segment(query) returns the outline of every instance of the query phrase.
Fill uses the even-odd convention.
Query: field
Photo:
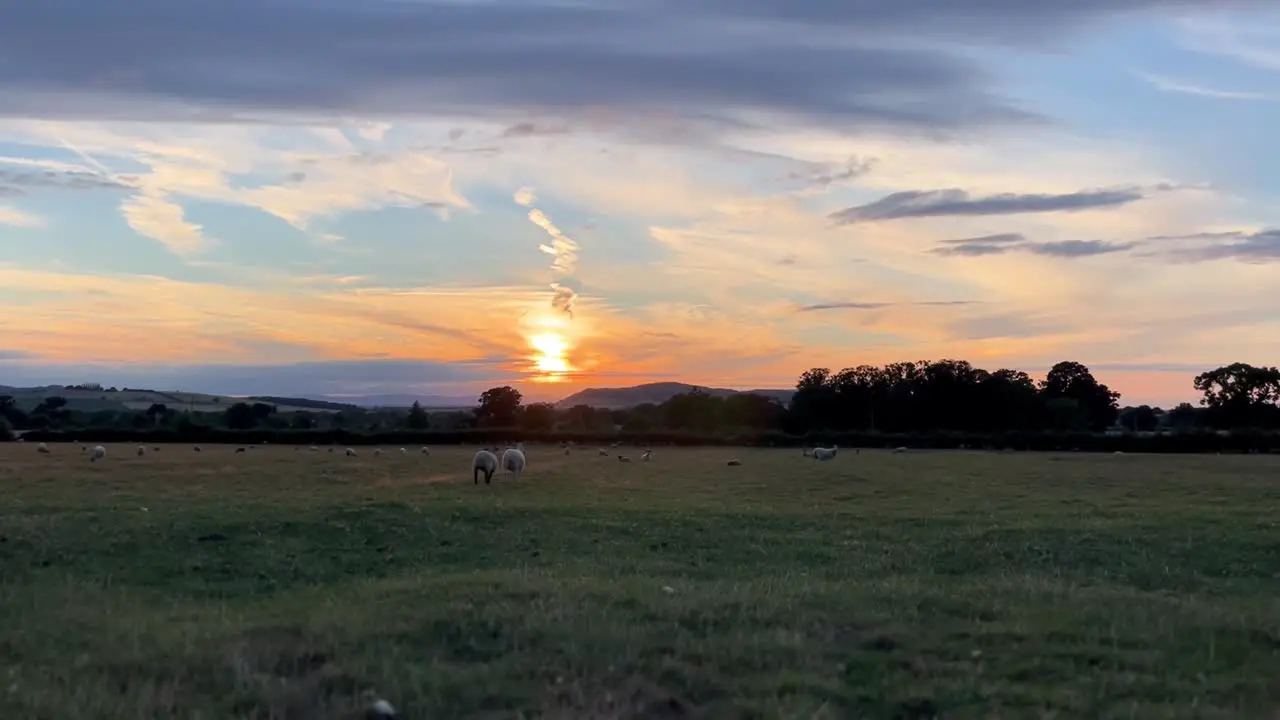
[[[1280,459],[1266,456],[1163,456],[959,452],[844,453],[832,463],[815,463],[790,450],[657,449],[650,464],[531,447],[525,479],[473,486],[468,471],[471,448],[440,448],[430,457],[360,448],[359,458],[269,445],[236,455],[231,447],[168,446],[138,458],[130,446],[111,446],[107,459],[91,464],[69,444],[41,457],[30,444],[6,443],[0,450],[0,718],[356,718],[376,695],[410,718],[763,717],[812,718],[1043,717],[1272,718],[1280,706]]]

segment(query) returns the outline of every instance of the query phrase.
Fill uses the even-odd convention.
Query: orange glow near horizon
[[[532,379],[539,382],[561,382],[564,375],[572,370],[567,355],[569,348],[568,343],[562,334],[554,331],[545,331],[529,336],[529,344],[536,353],[532,358],[536,370],[539,374]]]

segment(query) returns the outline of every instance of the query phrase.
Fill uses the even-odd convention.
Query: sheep
[[[601,456],[607,457],[611,454],[608,451],[601,447],[598,451],[598,455]]]
[[[907,452],[907,447],[901,446],[896,448],[891,452],[898,454]]]
[[[93,447],[90,453],[90,461],[93,462],[99,459],[103,459],[106,455],[106,451],[105,447],[101,445],[98,445]]]
[[[476,453],[473,459],[473,478],[474,484],[479,484],[479,475],[483,472],[486,484],[490,484],[492,476],[496,471],[498,467],[498,458],[494,453],[486,449],[482,449]]]
[[[313,445],[309,447],[309,451],[312,452],[317,452],[319,451],[319,447],[315,445]]]
[[[502,458],[502,468],[509,472],[514,473],[516,480],[520,480],[526,461],[524,450],[518,447],[509,449],[504,452]]]
[[[377,447],[374,451],[374,455],[377,456],[381,456],[382,454],[382,449]]]
[[[402,447],[399,450],[402,455],[407,455],[407,451],[406,448]]]
[[[430,456],[431,453],[428,447],[424,446],[420,449],[420,452],[424,455]]]
[[[652,450],[646,450],[641,456],[641,460],[648,463],[651,459]]]
[[[736,459],[731,459],[726,462],[728,466],[741,466],[741,461],[735,458]]]
[[[627,463],[631,462],[631,459],[627,456],[619,455],[618,458],[620,462],[624,462]]]
[[[822,461],[826,461],[834,459],[836,457],[838,450],[837,445],[830,448],[815,447],[812,451],[811,455],[815,460]]]
[[[813,455],[812,454],[810,449],[806,447],[802,451],[802,456],[805,457],[810,457]]]
[[[345,455],[349,457],[356,457],[357,453],[352,448],[348,447],[349,448],[345,448]]]
[[[153,446],[152,449],[153,452],[159,452],[161,448],[158,446]]]
[[[144,456],[147,452],[145,446],[139,445],[136,450],[136,454],[139,456]]]
[[[37,446],[37,452],[41,454],[50,454],[50,451],[45,442],[40,442]]]
[[[571,448],[567,446],[566,445],[563,449],[563,453],[567,456],[571,454]]]
[[[238,453],[242,453],[246,452],[246,448],[244,447],[237,447],[235,451],[233,452]]]

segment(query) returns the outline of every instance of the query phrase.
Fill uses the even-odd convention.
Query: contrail
[[[521,188],[515,193],[513,198],[518,204],[530,208],[528,215],[529,220],[544,230],[551,238],[550,244],[539,244],[539,250],[553,256],[552,270],[559,280],[571,278],[576,270],[578,244],[567,236],[540,210],[532,206],[536,199],[533,188]],[[577,293],[559,281],[551,284],[553,295],[551,301],[552,307],[573,317],[573,306]]]

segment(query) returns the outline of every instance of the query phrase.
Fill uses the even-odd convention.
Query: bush
[[[12,428],[8,420],[0,415],[0,441],[10,441],[14,439]]]

